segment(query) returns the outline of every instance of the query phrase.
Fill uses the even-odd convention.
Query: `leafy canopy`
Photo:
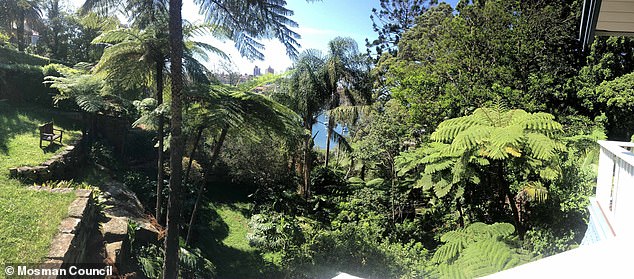
[[[507,110],[499,105],[492,108],[478,108],[470,115],[443,121],[431,136],[434,142],[410,152],[403,152],[397,161],[400,175],[422,168],[416,186],[428,190],[433,190],[437,197],[444,197],[455,187],[458,198],[463,195],[466,183],[479,184],[486,173],[480,170],[488,168],[498,175],[498,179],[506,179],[502,168],[506,165],[519,172],[515,182],[519,182],[523,193],[534,199],[541,200],[545,199],[545,188],[534,179],[539,178],[545,181],[551,181],[559,177],[560,169],[557,163],[558,153],[567,149],[558,136],[562,131],[562,125],[554,120],[554,116],[546,113],[529,113],[520,109]],[[508,185],[512,181],[503,181]]]

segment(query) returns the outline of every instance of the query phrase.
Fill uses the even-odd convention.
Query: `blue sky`
[[[313,48],[325,51],[328,41],[338,36],[351,37],[357,41],[360,51],[365,52],[365,38],[376,39],[376,34],[372,29],[372,23],[370,16],[372,8],[379,8],[379,0],[326,0],[308,3],[304,0],[288,0],[287,7],[295,13],[291,18],[298,23],[299,27],[294,30],[303,37],[299,41],[303,49]],[[263,41],[267,47],[264,61],[249,61],[240,57],[231,44],[225,43],[222,49],[229,53],[236,68],[241,73],[251,73],[255,64],[264,69],[271,65],[278,72],[292,66],[292,60],[286,56],[284,47],[279,42],[272,40]],[[195,8],[193,4],[187,5],[192,0],[185,0],[183,12],[186,19]],[[445,1],[455,7],[458,0],[449,0]]]
[[[325,51],[328,41],[338,36],[351,37],[357,41],[361,51],[365,51],[365,38],[375,38],[372,28],[372,23],[369,17],[373,7],[378,7],[378,0],[365,1],[353,0],[326,0],[308,3],[303,0],[289,0],[287,7],[295,13],[291,18],[300,25],[294,30],[303,37],[299,40],[302,47],[300,50],[313,48]],[[264,61],[249,61],[240,57],[230,43],[224,44],[223,50],[230,54],[237,70],[242,73],[252,73],[253,66],[258,65],[261,69],[271,66],[278,72],[291,66],[292,62],[286,55],[284,47],[278,42],[274,40],[264,40],[266,47]],[[192,3],[191,7],[186,4],[183,10],[185,17],[195,9]]]
[[[372,28],[372,23],[370,19],[372,7],[379,7],[379,0],[326,0],[308,3],[304,0],[288,0],[287,7],[295,13],[291,18],[298,23],[299,27],[294,30],[303,37],[299,41],[303,49],[313,48],[325,51],[328,41],[338,36],[351,37],[357,41],[360,51],[365,52],[365,38],[373,39],[377,37]],[[263,69],[272,66],[277,73],[291,66],[293,61],[287,56],[284,46],[275,40],[264,40],[266,47],[264,61],[250,61],[241,57],[230,41],[221,42],[212,38],[199,38],[199,40],[210,43],[220,48],[231,57],[232,71],[251,74],[255,65]],[[198,14],[198,7],[193,4],[192,0],[183,0],[183,18],[193,22],[202,22],[203,17]],[[316,144],[324,149],[326,132],[322,124],[318,124],[313,128],[313,133],[319,132],[316,138]],[[218,59],[213,59],[205,64],[209,69],[219,71],[223,69]],[[77,7],[85,0],[69,0]],[[454,7],[457,0],[446,1]]]
[[[365,52],[365,38],[373,39],[377,36],[372,29],[372,23],[369,17],[373,7],[379,7],[379,0],[325,0],[308,3],[304,0],[287,0],[287,7],[295,13],[291,18],[298,23],[300,27],[293,29],[303,37],[299,41],[302,46],[301,50],[311,48],[319,49],[325,51],[328,41],[338,36],[351,37],[358,42],[360,51]],[[241,57],[234,47],[232,42],[228,41],[223,42],[212,38],[199,38],[199,40],[210,43],[220,48],[231,57],[231,62],[220,62],[217,58],[205,63],[211,70],[220,71],[227,65],[232,65],[231,70],[251,74],[255,65],[265,69],[269,66],[273,67],[277,73],[291,66],[292,62],[286,55],[285,49],[282,44],[274,40],[262,40],[266,47],[264,61],[250,61]],[[203,17],[198,14],[198,7],[194,5],[192,0],[183,0],[183,18],[193,22],[202,22]],[[78,7],[85,0],[68,0],[73,6]],[[458,0],[451,0],[447,1],[454,6]]]

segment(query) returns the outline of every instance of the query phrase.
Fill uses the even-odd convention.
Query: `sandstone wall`
[[[69,146],[64,146],[62,151],[43,163],[37,166],[25,166],[10,169],[10,177],[18,179],[28,183],[40,183],[52,180],[59,180],[72,179],[76,174],[76,170],[81,167],[82,163],[85,161],[87,151],[82,141],[78,141],[74,144]]]

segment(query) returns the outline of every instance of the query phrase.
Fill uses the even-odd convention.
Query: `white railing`
[[[599,141],[600,149],[596,194],[596,200],[603,214],[608,222],[613,233],[618,236],[630,236],[634,235],[634,153],[630,152],[634,149],[634,143],[626,142],[604,141]]]

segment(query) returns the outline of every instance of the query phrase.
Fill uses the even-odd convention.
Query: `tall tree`
[[[125,28],[109,31],[96,38],[93,43],[107,45],[104,55],[95,68],[96,72],[105,72],[111,83],[118,83],[123,88],[155,88],[155,97],[157,107],[155,111],[158,147],[157,166],[157,184],[156,219],[162,222],[163,218],[164,159],[164,125],[165,117],[163,113],[164,78],[169,49],[167,42],[167,34],[163,31],[165,26],[162,22],[157,20],[154,24],[149,26],[144,30],[133,28]],[[202,51],[206,50],[215,53],[224,58],[228,58],[223,52],[208,44],[190,40],[193,34],[207,34],[208,26],[195,26],[185,23],[186,46],[185,55],[186,74],[190,80],[206,83],[206,68],[194,58],[194,53],[201,53],[200,57],[204,59],[208,58]]]
[[[302,170],[303,184],[300,193],[305,197],[310,197],[311,193],[311,187],[310,176],[312,168],[312,127],[316,122],[318,117],[325,109],[331,93],[328,87],[328,73],[325,66],[325,60],[319,51],[311,49],[303,52],[293,66],[292,74],[284,84],[284,88],[274,97],[279,101],[292,109],[301,116],[302,121],[302,125],[306,131],[304,136],[303,145],[301,149],[303,153],[303,166]]]
[[[417,19],[417,24],[404,33],[400,40],[398,54],[394,57],[385,57],[376,67],[377,72],[382,73],[380,82],[386,85],[387,97],[396,98],[409,108],[412,121],[408,124],[430,133],[444,119],[467,115],[476,108],[493,104],[499,95],[511,108],[520,108],[529,111],[560,111],[568,109],[565,86],[566,80],[575,74],[576,55],[572,53],[575,49],[573,16],[567,9],[569,4],[558,2],[539,2],[534,5],[522,5],[522,1],[497,1],[487,1],[482,5],[468,4],[456,11],[444,3],[434,6]]]
[[[608,120],[605,124],[608,137],[615,140],[629,141],[632,135],[631,124],[631,102],[627,101],[632,97],[631,84],[634,68],[634,38],[626,37],[599,37],[595,40],[587,57],[587,65],[580,69],[578,75],[574,80],[577,88],[568,103],[592,119],[605,113]]]
[[[328,114],[325,162],[325,166],[328,166],[330,155],[330,144],[335,132],[334,129],[337,123],[337,116],[342,121],[345,114],[350,122],[358,115],[359,110],[354,109],[361,105],[365,105],[369,104],[371,97],[370,62],[365,55],[359,54],[357,43],[351,38],[346,38],[338,37],[328,42],[328,55],[325,65],[327,73],[327,87],[330,92],[330,98],[328,106]],[[343,114],[341,109],[336,114],[334,110],[341,106],[346,106],[353,113]],[[337,139],[342,139],[342,135],[337,135]]]
[[[42,27],[42,2],[39,0],[4,0],[0,11],[3,15],[2,19],[4,23],[9,25],[9,29],[13,29],[12,25],[15,25],[14,36],[17,41],[19,51],[23,51],[26,47],[26,43],[25,39],[28,37],[27,26],[31,30],[36,30]]]
[[[138,56],[146,65],[140,67],[144,70],[149,66],[153,70],[156,89],[155,96],[159,107],[163,103],[164,69],[171,45],[167,43],[168,37],[165,31],[167,12],[165,0],[86,0],[79,11],[83,13],[94,11],[100,14],[114,14],[118,12],[127,15],[133,26],[143,29],[148,29],[147,33],[137,30],[132,32],[119,30],[110,33],[103,43],[110,43],[119,41],[120,47],[116,50],[110,51],[114,57],[127,59],[126,55]],[[163,219],[162,214],[164,179],[164,116],[159,113],[157,132],[158,145],[157,168],[157,196],[155,216],[160,223]],[[124,73],[123,80],[132,78],[147,77],[152,71],[141,71],[140,75],[131,75],[125,71],[110,71],[118,73]],[[116,69],[123,65],[136,66],[123,60],[118,62],[124,62],[120,65],[116,63],[110,64]],[[146,37],[138,36],[131,33],[140,33]]]
[[[170,130],[171,134],[170,143],[170,167],[169,192],[167,218],[167,230],[165,240],[165,252],[163,274],[163,279],[172,279],[178,277],[179,248],[180,224],[182,198],[181,195],[182,173],[182,163],[184,139],[182,133],[182,113],[183,91],[182,65],[183,51],[182,14],[181,15],[182,4],[182,0],[170,0],[169,5],[169,34],[170,56],[170,69],[172,74],[171,85],[171,113]]]
[[[366,37],[366,46],[370,52],[370,48],[374,47],[377,59],[385,52],[395,55],[398,49],[398,44],[402,35],[402,33],[414,26],[416,17],[422,14],[432,5],[437,4],[438,0],[380,0],[380,9],[373,8],[370,17],[373,24],[373,29],[379,37],[371,42]]]
[[[242,54],[252,58],[264,58],[261,50],[264,46],[256,40],[262,38],[276,38],[285,45],[289,55],[296,56],[299,35],[289,28],[298,25],[288,18],[293,12],[285,8],[286,2],[282,0],[254,0],[246,2],[242,0],[196,0],[205,16],[206,21],[214,25],[226,28]],[[178,274],[178,242],[179,234],[181,203],[180,191],[182,182],[181,178],[183,150],[182,119],[183,82],[181,74],[183,69],[182,26],[182,0],[169,0],[169,19],[172,84],[171,118],[170,161],[171,174],[170,179],[170,193],[168,205],[167,235],[165,242],[165,261],[163,278],[176,278]]]

